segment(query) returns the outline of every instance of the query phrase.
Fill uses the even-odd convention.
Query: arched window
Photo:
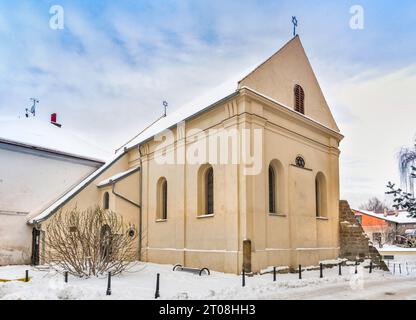
[[[269,204],[269,213],[276,213],[276,176],[275,171],[272,165],[269,165],[268,176],[268,184]]]
[[[205,182],[206,186],[205,190],[206,206],[206,214],[213,214],[214,212],[214,183],[213,168],[211,167],[207,169],[206,173]]]
[[[299,112],[300,113],[305,114],[305,110],[304,105],[305,96],[303,88],[299,85],[295,85],[294,90],[294,101],[295,111]]]
[[[103,208],[105,209],[109,209],[109,193],[107,192],[105,192],[103,196]]]
[[[278,159],[273,159],[269,164],[268,169],[268,173],[265,184],[267,189],[265,201],[266,201],[266,207],[268,202],[268,210],[269,214],[275,214],[284,215],[287,213],[286,200],[285,177],[284,168],[282,164]]]
[[[214,174],[213,167],[207,164],[200,167],[198,174],[198,215],[214,215]]]
[[[162,220],[167,220],[167,191],[168,193],[167,186],[167,180],[164,178],[160,178],[158,183],[157,200],[157,219]]]
[[[326,217],[327,215],[327,194],[326,181],[325,177],[323,173],[319,172],[316,177],[315,180],[315,190],[316,212],[316,217]]]

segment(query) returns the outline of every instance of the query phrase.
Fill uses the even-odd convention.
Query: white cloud
[[[334,112],[345,138],[341,145],[341,189],[342,197],[348,199],[355,207],[365,201],[371,196],[377,196],[383,200],[385,196],[386,186],[387,181],[400,182],[398,171],[397,154],[402,146],[410,146],[414,144],[413,138],[416,132],[415,120],[416,114],[416,96],[414,92],[416,85],[416,64],[392,73],[371,75],[367,72],[345,81],[337,82],[326,88],[331,100]],[[342,116],[347,113],[348,117]]]

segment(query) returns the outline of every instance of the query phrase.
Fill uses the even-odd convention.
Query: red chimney
[[[52,124],[60,128],[61,126],[61,124],[57,123],[57,115],[56,113],[52,113],[51,116],[50,120]]]

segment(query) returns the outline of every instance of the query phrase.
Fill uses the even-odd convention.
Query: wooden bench
[[[210,270],[207,268],[203,268],[199,269],[197,268],[183,267],[182,265],[178,264],[177,264],[173,267],[173,271],[179,270],[180,271],[188,272],[196,274],[199,274],[200,277],[204,271],[209,275],[210,275]]]

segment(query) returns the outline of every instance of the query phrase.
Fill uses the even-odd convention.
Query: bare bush
[[[114,212],[97,207],[83,211],[75,209],[68,212],[59,212],[51,219],[46,228],[44,243],[45,250],[44,255],[45,260],[49,265],[68,272],[73,275],[80,277],[98,276],[111,271],[114,276],[126,270],[131,262],[137,260],[137,234],[133,226],[124,224],[122,217]]]
[[[366,210],[379,213],[384,212],[385,209],[388,209],[388,207],[385,202],[384,202],[380,200],[376,197],[371,197],[367,202],[362,204],[359,208],[363,210]]]

